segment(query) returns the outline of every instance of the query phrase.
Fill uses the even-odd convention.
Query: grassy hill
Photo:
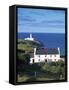
[[[30,58],[30,52],[33,52],[33,48],[36,47],[42,47],[43,46],[41,42],[35,40],[33,41],[26,40],[22,39],[18,39],[18,52],[17,67],[17,74],[18,72],[17,77],[17,82],[21,82],[32,81],[40,81],[44,80],[42,81],[47,80],[64,80],[65,78],[65,62],[61,60],[61,61],[49,63],[41,63],[43,62],[39,63],[29,64]]]
[[[44,45],[40,42],[35,40],[33,41],[21,39],[18,39],[18,50],[25,50],[27,52],[32,52],[34,47],[37,47],[35,48],[40,47]]]

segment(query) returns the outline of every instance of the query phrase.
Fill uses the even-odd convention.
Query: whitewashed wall
[[[34,59],[34,63],[37,62],[35,63],[40,62],[45,62],[45,59],[47,59],[47,62],[58,61],[60,58],[60,54],[56,54],[56,56],[54,55],[36,55],[35,53],[34,58],[30,58],[30,63],[33,63],[33,59]]]

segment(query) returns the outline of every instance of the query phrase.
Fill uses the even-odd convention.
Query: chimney
[[[58,51],[60,55],[60,48],[58,46]]]
[[[34,56],[36,53],[36,48],[34,48]]]

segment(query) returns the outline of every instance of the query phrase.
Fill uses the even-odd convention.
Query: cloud
[[[42,10],[38,9],[40,10],[36,9],[19,9],[18,12],[18,28],[22,30],[23,29],[24,30],[25,29],[26,30],[27,28],[27,31],[32,31],[32,30],[36,31],[40,31],[40,28],[43,32],[43,28],[45,31],[46,29],[49,30],[53,29],[53,31],[56,31],[58,29],[60,33],[62,29],[64,32],[65,26],[65,15],[64,11],[60,10]]]
[[[29,17],[28,17],[24,16],[26,17],[20,16],[18,17],[18,21],[27,22],[35,22],[36,20],[36,19]]]
[[[28,23],[28,22],[23,25],[26,25],[34,28],[35,27],[48,28],[64,28],[65,27],[65,23],[62,21],[58,20],[55,20],[51,21],[44,21],[38,22]]]
[[[64,21],[60,20],[46,20],[41,23],[43,23],[54,24],[64,24]]]

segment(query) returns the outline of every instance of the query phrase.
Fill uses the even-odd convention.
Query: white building
[[[34,48],[34,54],[33,52],[30,56],[30,62],[31,64],[41,62],[55,62],[59,60],[60,60],[60,49],[58,48],[42,48],[38,49]]]
[[[30,37],[25,38],[25,40],[29,40],[34,41],[34,37],[33,39],[32,34],[30,34]]]

